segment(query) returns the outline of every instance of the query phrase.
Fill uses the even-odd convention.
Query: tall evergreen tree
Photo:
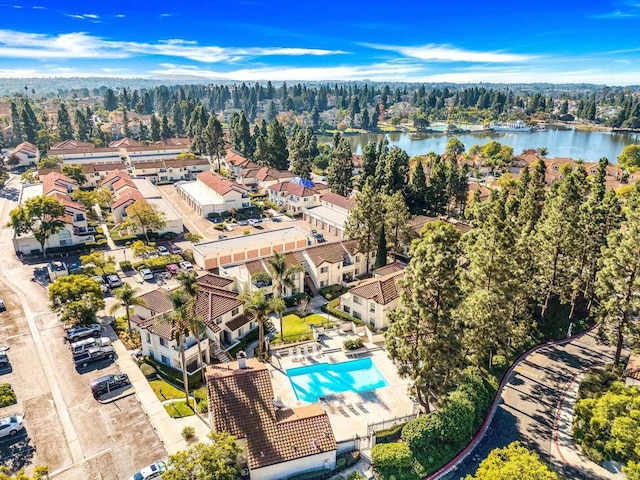
[[[105,92],[103,99],[103,105],[104,109],[110,112],[116,110],[117,106],[117,100],[115,95],[112,89],[108,88]]]
[[[162,119],[161,130],[161,138],[163,139],[167,139],[173,137],[172,133],[167,116],[163,115]]]
[[[81,109],[76,109],[74,113],[75,133],[75,139],[82,141],[87,141],[89,138],[89,132],[88,123],[86,118],[84,114]]]
[[[73,138],[73,130],[71,124],[70,117],[64,103],[61,103],[57,115],[57,123],[58,135],[60,138],[60,140],[65,140]]]
[[[23,141],[23,135],[24,135],[20,112],[19,112],[16,104],[13,100],[10,102],[11,118],[11,123],[13,136],[12,137],[14,143],[18,143]]]
[[[385,223],[383,222],[380,228],[378,240],[377,242],[376,257],[374,265],[374,269],[377,269],[386,265],[388,256],[387,243],[387,239],[386,232]]]
[[[294,130],[289,146],[289,149],[291,161],[291,170],[296,176],[307,179],[311,179],[312,161],[313,159],[310,150],[309,139],[306,131],[300,128]]]
[[[281,170],[287,170],[289,167],[289,152],[287,146],[287,139],[284,127],[276,118],[272,122],[268,124],[266,138],[269,155],[269,166]]]
[[[398,191],[391,195],[384,196],[384,208],[385,212],[384,221],[386,233],[386,244],[395,255],[402,251],[402,248],[410,243],[413,231],[409,223],[411,217],[405,201],[402,192]]]
[[[354,208],[350,211],[344,227],[344,233],[351,240],[356,240],[358,244],[358,250],[362,253],[366,255],[366,273],[370,272],[370,253],[376,250],[381,228],[384,223],[385,208],[382,195],[374,189],[372,182],[368,182],[356,195]]]
[[[216,159],[217,163],[218,173],[221,169],[221,158],[225,153],[225,144],[222,126],[216,115],[211,115],[207,126],[204,131],[206,151],[211,160]]]
[[[162,138],[161,137],[160,123],[156,115],[152,115],[150,118],[150,136],[152,141],[158,141]]]
[[[408,205],[411,213],[415,215],[420,215],[424,213],[427,206],[428,196],[428,189],[426,175],[425,175],[423,162],[421,158],[417,156],[416,164],[411,177],[408,190]]]
[[[37,132],[39,129],[37,118],[32,110],[28,101],[25,101],[21,114],[21,120],[23,128],[23,132],[25,140],[31,143],[36,143],[37,137]]]
[[[397,367],[400,377],[413,380],[411,389],[416,395],[420,404],[430,413],[432,402],[441,400],[454,383],[462,362],[460,343],[462,327],[454,312],[461,300],[459,259],[461,254],[458,231],[449,224],[439,221],[426,227],[420,240],[412,245],[411,258],[400,284],[400,306],[389,313],[389,328],[385,334],[387,352]]]
[[[331,151],[331,157],[327,174],[327,181],[332,192],[348,197],[351,192],[352,187],[353,161],[351,147],[348,141],[337,133],[334,137],[334,146]]]

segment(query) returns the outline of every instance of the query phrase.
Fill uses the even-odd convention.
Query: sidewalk
[[[124,374],[127,374],[135,390],[135,395],[169,454],[188,448],[188,444],[183,438],[178,428],[177,424],[169,415],[166,411],[161,402],[156,396],[140,369],[131,356],[131,352],[126,349],[119,339],[112,343],[118,356],[117,363]]]
[[[572,433],[573,415],[575,404],[577,400],[578,389],[584,373],[580,373],[573,378],[571,382],[567,387],[560,402],[557,415],[554,424],[553,439],[553,443],[550,457],[552,465],[560,472],[563,465],[571,465],[582,470],[582,473],[590,478],[597,478],[621,480],[627,476],[619,471],[611,472],[585,457],[578,449],[573,439]]]

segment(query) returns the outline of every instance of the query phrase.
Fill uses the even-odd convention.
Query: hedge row
[[[96,242],[92,241],[81,244],[66,246],[55,247],[51,247],[46,249],[47,255],[52,255],[62,253],[67,253],[84,252],[89,250],[93,250],[105,248],[107,244],[107,240],[103,239]],[[29,255],[36,256],[43,254],[40,249],[34,249],[29,252]]]
[[[178,264],[183,261],[183,257],[179,255],[168,255],[162,256],[154,257],[134,262],[132,265],[135,270],[139,270],[144,268],[148,268],[152,270],[160,270],[166,268],[167,265],[172,264]]]
[[[145,364],[151,365],[160,376],[169,381],[181,387],[183,386],[183,379],[182,372],[169,366],[150,358],[151,357],[144,356],[144,363],[140,364],[141,371]],[[192,389],[196,388],[202,384],[202,376],[199,371],[192,374],[188,374],[188,380],[189,388]]]

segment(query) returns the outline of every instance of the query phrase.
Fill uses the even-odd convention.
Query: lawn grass
[[[163,400],[184,398],[184,392],[174,386],[163,380],[157,379],[149,381],[149,383],[159,400],[164,401]]]
[[[332,325],[336,322],[331,322],[326,316],[318,314],[312,314],[310,315],[309,315],[304,318],[304,322],[308,324],[309,325],[313,325],[317,327],[322,326],[326,326],[327,322],[328,322]]]
[[[168,414],[173,418],[181,418],[191,416],[195,414],[195,413],[191,406],[187,406],[184,401],[172,402],[174,403],[163,405]]]

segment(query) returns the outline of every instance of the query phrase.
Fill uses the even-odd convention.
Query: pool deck
[[[319,403],[328,414],[337,442],[350,440],[357,436],[366,437],[368,424],[410,415],[414,412],[414,405],[408,395],[409,382],[400,378],[394,365],[380,345],[366,343],[367,351],[356,358],[370,357],[387,382],[387,386],[370,391],[358,393],[349,392],[342,395],[329,395],[323,398],[327,401]],[[354,356],[349,357],[341,350],[344,340],[358,337],[350,333],[332,331],[320,336],[317,343],[321,346],[321,355],[307,357],[303,360],[296,361],[288,353],[288,348],[274,356],[269,366],[272,376],[272,383],[275,397],[287,406],[293,407],[305,405],[305,402],[297,400],[286,372],[287,369],[319,363],[336,363],[353,360]]]

